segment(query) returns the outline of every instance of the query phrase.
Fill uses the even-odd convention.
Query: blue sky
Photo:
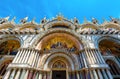
[[[39,23],[41,18],[42,19],[45,15],[47,18],[51,18],[54,17],[59,13],[61,13],[65,17],[70,19],[76,17],[81,21],[79,22],[83,22],[85,16],[88,20],[91,20],[91,17],[94,17],[101,21],[102,21],[102,18],[107,18],[109,21],[109,16],[114,16],[112,17],[120,18],[120,0],[0,0],[0,17],[2,17],[11,16],[10,20],[11,19],[15,16],[16,16],[16,20],[17,22],[21,19],[27,16],[29,17],[29,21],[30,20],[35,17],[36,17],[36,21]]]

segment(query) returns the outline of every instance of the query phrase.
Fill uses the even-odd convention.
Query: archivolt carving
[[[83,24],[81,28],[81,29],[90,28],[94,30],[98,30],[99,29],[97,25],[89,23],[85,23],[87,24]]]
[[[49,69],[49,68],[52,68],[53,63],[55,62],[55,60],[58,60],[60,58],[61,59],[62,58],[62,61],[63,61],[67,63],[67,66],[69,66],[70,70],[74,70],[75,68],[80,68],[75,66],[77,66],[76,64],[77,64],[77,60],[73,57],[65,53],[52,53],[52,54],[50,54],[49,56],[45,56],[45,58],[43,58],[43,60],[41,60],[43,62],[43,65],[42,66],[44,67],[44,69]],[[52,61],[54,60],[54,62],[51,62]],[[58,58],[57,58],[58,57]],[[51,62],[51,63],[50,62]]]

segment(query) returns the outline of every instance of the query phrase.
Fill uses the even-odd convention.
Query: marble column
[[[13,70],[9,78],[10,79],[14,79],[15,75],[16,69],[13,69]]]
[[[33,50],[30,61],[30,64],[32,67],[33,63],[33,62],[35,54],[35,50]]]
[[[37,51],[35,51],[33,61],[32,67],[35,67],[36,61],[35,63],[37,56]]]
[[[96,65],[96,60],[94,55],[91,49],[88,49],[88,51],[90,55],[94,65],[95,63]]]
[[[98,54],[96,54],[97,52],[96,53],[93,49],[92,52],[94,55],[96,62],[96,64],[99,64],[100,62],[98,57],[100,57],[96,55]]]
[[[87,67],[87,62],[85,58],[84,53],[80,53],[82,54],[82,56],[84,63],[86,69]]]
[[[18,69],[18,71],[16,73],[15,79],[19,79],[21,71],[21,69]]]
[[[26,70],[26,72],[24,78],[25,79],[27,79],[28,78],[29,70]]]
[[[95,79],[99,79],[98,78],[97,74],[95,70],[93,70],[93,74]]]
[[[23,69],[21,74],[20,79],[24,79],[24,78],[26,71],[27,70]]]
[[[98,75],[99,75],[99,79],[103,79],[103,77],[99,69],[97,69]]]
[[[67,69],[67,73],[66,76],[67,74],[67,79],[69,79],[69,73]]]
[[[35,78],[36,79],[38,79],[38,75],[39,76],[37,71]]]
[[[14,63],[18,63],[22,55],[23,49],[21,49],[20,52],[19,57],[18,55],[18,59],[17,57],[15,61],[14,62]]]
[[[16,59],[19,57],[21,50],[22,49],[18,50],[18,52],[13,61],[11,62],[14,63],[15,63]]]
[[[43,79],[46,79],[47,73],[45,71],[43,74]]]
[[[28,79],[32,79],[33,73],[33,71],[29,71]]]
[[[77,79],[81,79],[79,77],[79,72],[75,73],[77,74]]]
[[[42,79],[42,72],[40,72],[39,75],[39,79]]]
[[[25,61],[27,57],[28,53],[28,49],[24,49],[25,51],[24,50],[24,55],[22,59],[21,63],[25,63]]]
[[[83,79],[81,71],[79,72],[80,78],[81,79]]]
[[[37,50],[37,54],[34,67],[38,67],[37,66],[39,59],[39,52]]]
[[[51,79],[50,76],[50,72],[47,72],[47,79]]]
[[[104,79],[108,79],[108,78],[105,71],[104,70],[103,68],[102,70],[102,74],[103,72]]]
[[[78,63],[79,69],[81,69],[81,63],[79,54],[81,53],[78,53],[77,58],[79,62]]]
[[[30,54],[28,61],[28,64],[31,65],[31,60],[32,62],[31,58],[32,60],[33,52],[34,52],[32,48]]]
[[[28,60],[30,56],[30,49],[27,49],[27,53],[26,51],[27,55],[26,58],[24,62],[24,63],[28,64]]]
[[[97,53],[100,58],[102,62],[102,63],[106,63],[105,62],[99,50],[95,50],[99,53]]]
[[[8,79],[10,75],[11,71],[11,69],[8,69],[3,79]]]
[[[85,52],[87,56],[89,63],[89,64],[93,64],[93,59],[92,61],[90,54],[89,56],[89,52],[85,49]]]
[[[90,72],[90,75],[91,79],[95,79],[94,78],[92,71],[93,70],[88,71]]]
[[[102,59],[103,59],[99,53],[101,52],[98,52],[95,48],[94,52],[96,53],[97,59],[98,59],[100,64],[103,64],[104,63]]]
[[[32,79],[35,79],[36,75],[36,70],[33,74],[33,75]]]
[[[38,69],[39,65],[41,59],[41,55],[39,53],[38,59],[37,67]]]
[[[19,63],[21,63],[25,54],[25,50],[24,48],[22,53],[21,51],[22,54],[18,62]]]
[[[98,51],[97,53],[96,49],[93,50],[96,56],[96,58],[99,64],[102,64],[102,61],[99,55],[98,56]]]
[[[81,66],[83,69],[84,65],[82,54],[80,54],[80,56]]]
[[[94,58],[88,48],[87,51],[87,52],[89,56],[89,60],[90,58],[92,63],[90,64],[94,64],[95,62],[93,58]]]
[[[106,69],[106,71],[109,77],[109,79],[113,79],[112,75],[108,69]]]

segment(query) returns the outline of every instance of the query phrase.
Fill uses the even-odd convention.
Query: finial
[[[14,18],[10,21],[13,22],[14,22],[16,18],[17,17],[12,17]]]
[[[87,19],[88,18],[84,17],[84,23],[88,23]]]
[[[104,23],[108,21],[104,18],[102,18],[102,19]]]
[[[8,21],[10,17],[11,16],[8,16],[4,18],[7,22]]]
[[[0,20],[0,24],[2,24],[8,22],[9,18],[9,16],[8,16],[4,18],[1,18]]]
[[[118,19],[114,18],[111,16],[109,16],[111,20],[111,22],[118,23]]]
[[[34,23],[36,18],[34,17],[31,22],[32,23]]]
[[[20,22],[24,24],[25,23],[27,22],[28,18],[29,17],[26,17],[20,20]]]
[[[92,17],[92,22],[93,24],[97,24],[98,22],[98,20]]]
[[[74,23],[79,23],[78,19],[75,17],[74,16],[74,21],[73,19]]]
[[[62,13],[60,12],[59,11],[58,16],[62,16]]]
[[[47,22],[46,17],[44,17],[41,21],[41,23],[43,23]]]
[[[60,13],[58,13],[57,18],[57,20],[61,21],[63,18],[62,14]]]

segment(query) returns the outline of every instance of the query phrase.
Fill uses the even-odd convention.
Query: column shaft
[[[38,79],[38,73],[37,71],[35,78],[36,79]]]
[[[98,75],[99,75],[99,79],[103,79],[103,77],[99,69],[97,69]]]
[[[112,75],[108,69],[106,69],[106,71],[109,77],[109,79],[113,79]]]
[[[14,63],[15,63],[16,59],[19,57],[20,53],[21,50],[18,50],[18,52],[13,61],[11,62]]]
[[[16,74],[15,79],[19,79],[21,71],[21,69],[19,69]]]
[[[91,69],[90,72],[91,79],[94,79],[94,77]]]
[[[28,49],[26,53],[27,53],[26,59],[25,59],[24,63],[28,64],[28,60],[30,56],[30,49]]]
[[[83,59],[82,56],[82,54],[80,54],[81,65],[83,69],[84,65],[84,63],[82,59]]]
[[[90,55],[91,55],[93,62],[94,65],[96,62],[95,56],[92,51],[93,50],[88,50]]]
[[[24,49],[23,57],[21,61],[21,63],[24,63],[26,59],[27,51],[27,49]]]
[[[35,53],[35,49],[32,53],[31,61],[30,62],[31,67],[32,66],[34,59]]]
[[[42,79],[42,73],[40,71],[39,75],[39,79]]]
[[[27,70],[25,74],[24,79],[27,79],[28,78],[29,70]]]
[[[17,56],[19,57],[15,59],[17,60],[13,62],[18,63],[22,55],[23,49],[21,49],[20,52],[19,56]]]
[[[85,52],[89,61],[90,64],[93,64],[93,60],[92,62],[91,57],[88,53],[89,53],[85,48]]]
[[[11,69],[8,69],[3,79],[8,79],[10,75],[11,71]]]
[[[21,63],[23,59],[25,51],[25,50],[24,48],[22,53],[21,51],[22,54],[18,62],[19,63]]]
[[[81,79],[79,77],[79,73],[77,71],[76,75],[77,73],[77,79]]]
[[[93,70],[94,78],[97,79],[98,79],[98,78],[97,74],[95,70]]]
[[[14,79],[16,70],[14,69],[11,74],[9,78],[10,79]]]
[[[97,64],[101,63],[100,62],[99,59],[99,55],[98,57],[96,53],[98,53],[93,50],[92,51],[93,53]]]
[[[97,53],[100,58],[102,62],[102,63],[106,63],[105,62],[99,50],[95,50],[99,52]]]
[[[102,59],[100,54],[98,54],[99,52],[95,50],[93,51],[95,51],[99,61],[99,63],[102,63],[100,64],[104,63],[102,60]]]
[[[103,68],[102,70],[102,74],[103,72],[104,79],[108,79],[108,78]]]
[[[86,69],[87,68],[87,64],[86,59],[83,52],[82,54],[81,52],[84,63]]]
[[[37,67],[39,67],[39,64],[41,59],[41,55],[39,53],[38,60]]]
[[[24,79],[24,78],[26,71],[24,68],[22,71],[21,77],[20,75],[20,79]]]
[[[34,55],[33,62],[32,66],[34,67],[36,63],[35,60],[36,62],[37,55],[37,51],[35,51]]]

